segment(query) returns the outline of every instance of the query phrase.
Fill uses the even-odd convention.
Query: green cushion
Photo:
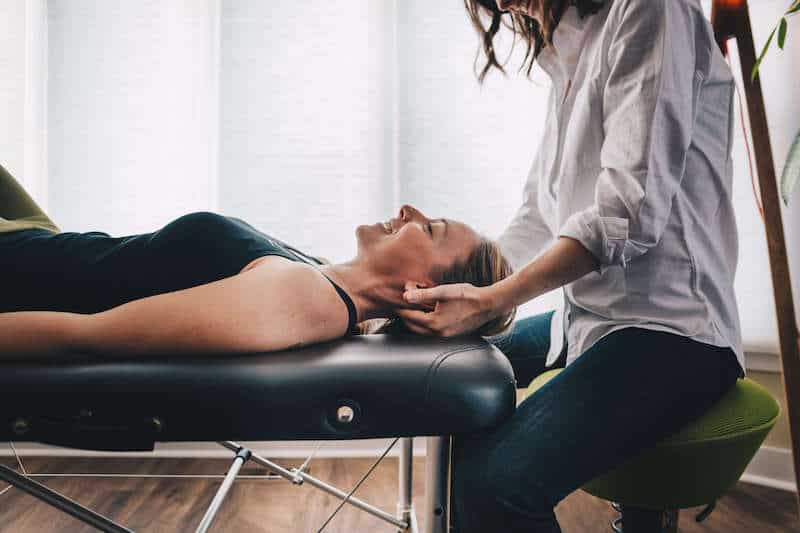
[[[709,504],[735,484],[775,423],[780,413],[779,404],[763,387],[749,379],[738,379],[736,385],[703,415],[660,443],[617,468],[587,483],[582,489],[598,497],[633,506],[657,509],[677,509]],[[526,396],[534,393],[562,370],[558,369],[543,373],[532,382],[526,391]]]

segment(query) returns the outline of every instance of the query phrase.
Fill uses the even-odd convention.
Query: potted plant
[[[780,181],[780,191],[784,202],[787,206],[792,191],[800,178],[800,132],[798,132],[790,150]],[[787,11],[772,31],[751,73],[751,80],[757,76],[761,64],[777,33],[777,39],[778,47],[783,51],[788,31],[788,18],[800,11],[800,0],[793,0]]]

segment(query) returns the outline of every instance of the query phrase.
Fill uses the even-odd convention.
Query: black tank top
[[[133,300],[213,282],[234,275],[256,258],[273,255],[318,267],[323,263],[313,256],[302,252],[279,240],[260,232],[242,220],[206,212],[198,212],[183,216],[152,233],[115,238],[101,232],[75,233],[54,233],[36,229],[0,234],[0,312],[31,310],[63,311],[81,313],[96,313]],[[356,311],[353,301],[342,288],[328,278],[347,307],[349,315],[348,333],[355,331]]]

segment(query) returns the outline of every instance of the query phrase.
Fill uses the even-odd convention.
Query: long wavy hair
[[[520,69],[529,76],[534,62],[543,49],[552,43],[553,34],[567,8],[574,4],[582,18],[593,14],[602,9],[607,0],[541,0],[542,23],[524,14],[500,11],[495,0],[463,0],[471,21],[481,41],[473,66],[478,79],[482,84],[490,69],[495,68],[505,73],[504,65],[499,62],[495,54],[494,39],[503,26],[511,31],[515,44],[517,37],[527,45],[526,54]],[[482,50],[487,62],[479,71],[478,62]]]
[[[498,282],[512,274],[513,270],[510,264],[504,256],[495,242],[482,237],[478,245],[463,263],[457,263],[444,273],[436,280],[437,284],[468,283],[478,287],[485,287]],[[361,334],[394,333],[406,333],[410,332],[403,322],[398,319],[374,319],[361,324]],[[499,334],[506,330],[514,320],[516,313],[516,307],[510,311],[486,323],[475,332],[480,335],[487,336]]]

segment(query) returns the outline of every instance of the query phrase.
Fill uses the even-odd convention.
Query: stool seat
[[[737,380],[737,384],[703,415],[655,446],[613,470],[592,480],[581,488],[592,495],[625,505],[648,509],[678,509],[710,504],[736,483],[780,415],[780,406],[767,390],[752,380],[745,378]],[[525,396],[532,394],[558,375],[563,369],[557,369],[540,374],[526,390]]]

